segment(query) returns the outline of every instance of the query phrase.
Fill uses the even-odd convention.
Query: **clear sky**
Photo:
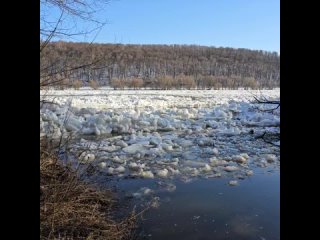
[[[104,10],[99,13],[99,17],[107,20],[108,22],[95,38],[94,42],[105,43],[156,44],[193,44],[220,47],[246,48],[280,52],[280,0],[111,0]],[[90,36],[86,39],[89,41],[95,37]]]

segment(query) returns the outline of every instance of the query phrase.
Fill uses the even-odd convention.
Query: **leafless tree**
[[[259,97],[255,95],[252,97],[256,100],[252,101],[253,104],[264,105],[269,105],[272,107],[265,109],[266,108],[260,109],[262,108],[256,108],[257,111],[268,112],[275,114],[275,111],[280,109],[280,100],[272,100],[268,99],[264,96],[261,96]],[[280,126],[278,126],[278,131],[276,132],[265,131],[260,135],[256,136],[256,139],[261,139],[265,142],[275,146],[280,146],[275,142],[278,142],[280,139]]]
[[[264,96],[261,97],[253,96],[255,100],[255,103],[262,104],[274,105],[272,107],[268,109],[261,110],[259,111],[272,112],[280,108],[280,100],[270,100],[268,99]]]
[[[40,0],[40,90],[49,86],[64,85],[70,77],[74,71],[78,71],[80,69],[90,69],[102,59],[94,57],[90,59],[86,59],[84,63],[70,63],[68,56],[62,59],[59,54],[48,56],[48,51],[50,51],[50,42],[55,41],[73,39],[76,37],[92,37],[91,44],[96,36],[104,25],[106,24],[106,21],[98,18],[98,11],[102,11],[104,5],[110,1],[104,0]]]

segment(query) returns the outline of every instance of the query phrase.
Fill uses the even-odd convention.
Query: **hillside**
[[[113,44],[98,44],[63,42],[53,42],[40,54],[41,62],[41,80],[52,81],[61,81],[65,84],[79,84],[84,87],[94,80],[99,85],[112,86],[116,88],[129,87],[137,88],[144,87],[167,89],[176,88],[229,88],[237,89],[239,87],[264,88],[280,87],[280,56],[275,52],[269,52],[245,49],[221,48],[192,45],[135,45]]]

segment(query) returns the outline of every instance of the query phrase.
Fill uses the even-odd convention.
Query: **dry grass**
[[[65,165],[61,162],[53,151],[47,151],[48,147],[40,147],[40,239],[98,239],[119,240],[132,239],[136,225],[136,220],[133,214],[120,222],[115,221],[112,217],[112,211],[114,202],[110,191],[101,191],[87,183],[80,181],[76,171]]]

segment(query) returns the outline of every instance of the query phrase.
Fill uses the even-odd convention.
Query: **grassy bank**
[[[121,221],[116,221],[113,217],[114,203],[114,199],[111,191],[103,190],[99,190],[98,188],[80,180],[77,172],[70,167],[62,163],[53,149],[44,144],[40,148],[40,239],[97,239],[120,240],[133,239],[136,219],[133,214],[129,216]]]

